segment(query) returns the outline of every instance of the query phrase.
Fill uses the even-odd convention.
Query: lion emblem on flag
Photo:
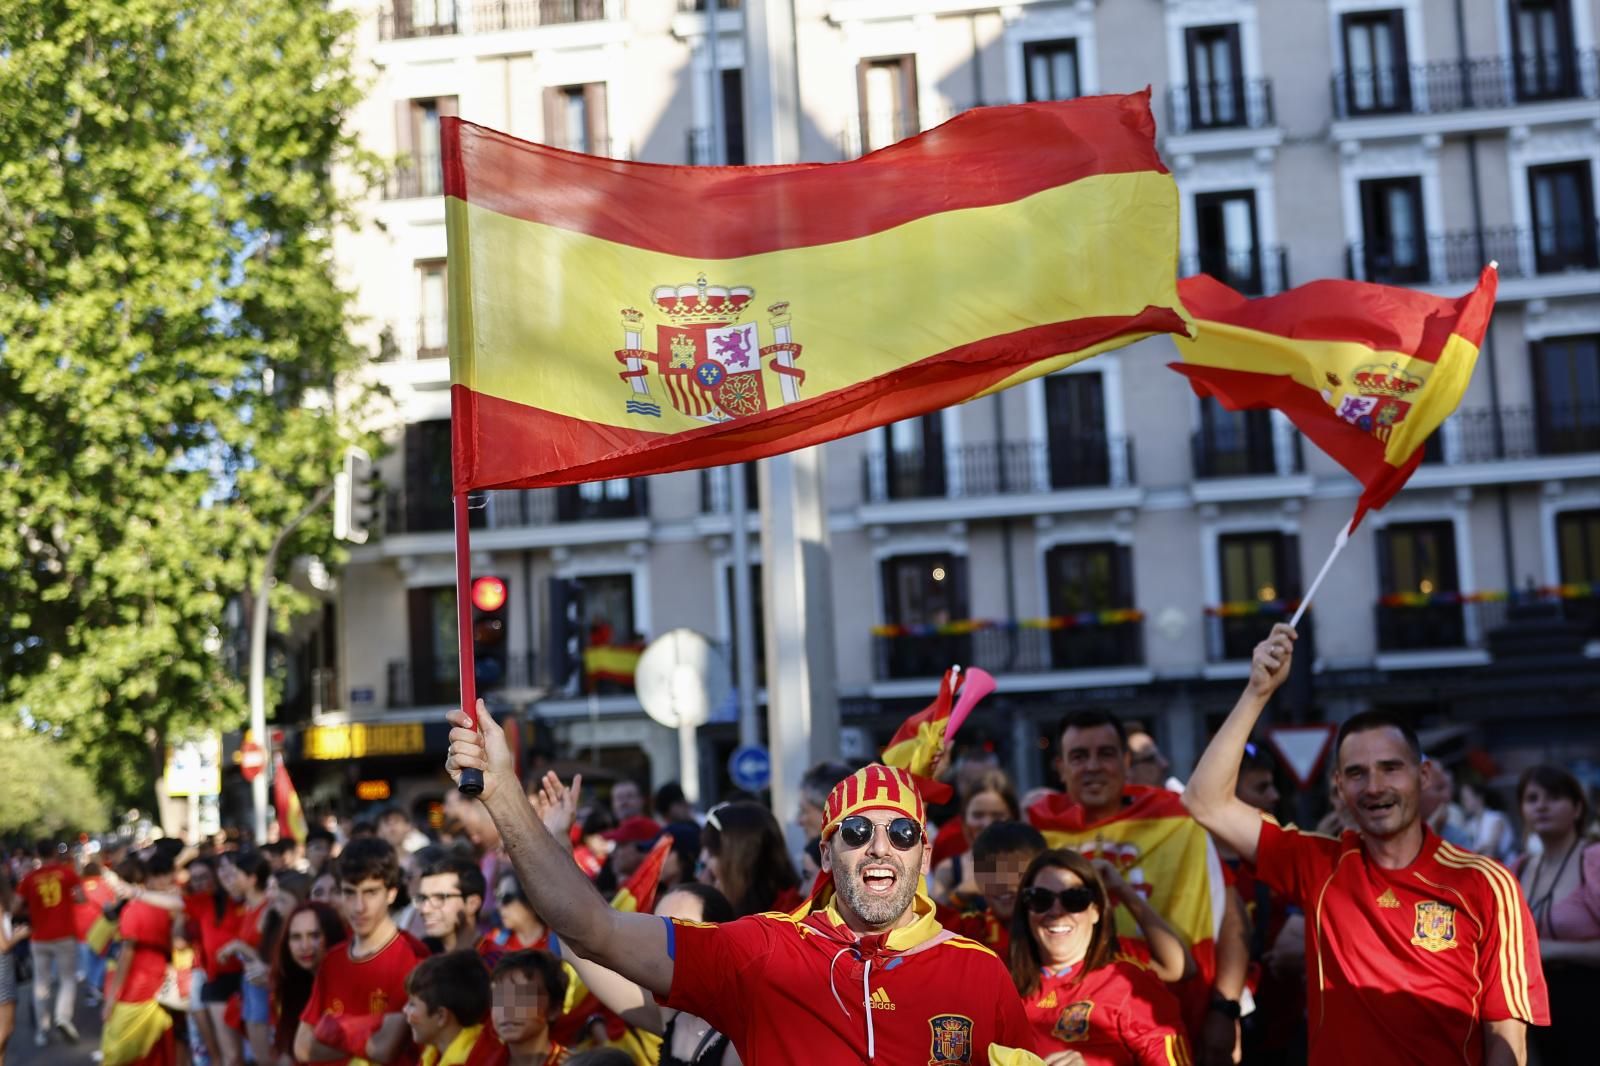
[[[655,350],[645,348],[646,314],[632,307],[621,311],[625,345],[613,354],[625,368],[618,377],[630,387],[624,410],[633,417],[660,417],[662,407],[649,385],[653,374],[671,407],[683,414],[706,423],[722,423],[759,415],[772,405],[798,403],[805,374],[796,364],[802,348],[792,340],[789,303],[780,301],[767,307],[772,343],[763,345],[759,323],[744,319],[755,294],[749,286],[713,286],[702,273],[694,284],[656,286],[651,297]],[[776,388],[769,394],[769,374]]]

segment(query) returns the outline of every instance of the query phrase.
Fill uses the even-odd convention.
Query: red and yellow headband
[[[925,806],[913,776],[907,770],[875,763],[867,766],[841,781],[831,790],[824,805],[825,822],[821,834],[821,840],[827,841],[846,817],[874,810],[888,810],[912,819],[922,826],[926,820]]]

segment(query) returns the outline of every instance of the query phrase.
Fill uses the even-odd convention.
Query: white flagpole
[[[1298,626],[1313,597],[1330,570],[1335,560],[1348,542],[1352,533],[1351,523],[1347,523],[1341,530],[1336,538],[1334,546],[1311,585],[1302,598],[1300,604],[1289,623],[1292,628]]]

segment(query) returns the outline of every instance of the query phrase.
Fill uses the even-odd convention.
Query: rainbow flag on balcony
[[[1229,409],[1277,408],[1362,483],[1363,491],[1350,530],[1369,509],[1381,508],[1406,482],[1421,461],[1426,440],[1458,406],[1470,379],[1496,297],[1497,271],[1491,263],[1471,292],[1455,300],[1406,289],[1344,280],[1318,280],[1273,297],[1249,299],[1206,275],[1183,279],[1179,287],[1185,305],[1197,321],[1197,338],[1178,347],[1184,361],[1171,366],[1188,377],[1198,395],[1213,396]]]
[[[562,485],[746,461],[803,447],[967,401],[1159,332],[1188,333],[1175,284],[1179,198],[1157,153],[1147,92],[976,109],[922,134],[848,163],[712,168],[649,165],[581,155],[523,141],[450,117],[441,120],[449,259],[454,491]]]

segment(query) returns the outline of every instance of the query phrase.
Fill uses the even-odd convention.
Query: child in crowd
[[[405,981],[408,997],[402,1010],[413,1040],[421,1050],[421,1066],[484,1066],[504,1060],[504,1047],[483,1024],[490,1007],[490,977],[477,953],[469,949],[433,956],[418,964]]]
[[[559,1066],[567,1062],[568,1051],[550,1038],[549,1025],[559,1014],[567,992],[567,976],[561,964],[550,954],[537,950],[523,950],[504,955],[495,966],[492,977],[494,1031],[508,1052],[508,1066]]]

